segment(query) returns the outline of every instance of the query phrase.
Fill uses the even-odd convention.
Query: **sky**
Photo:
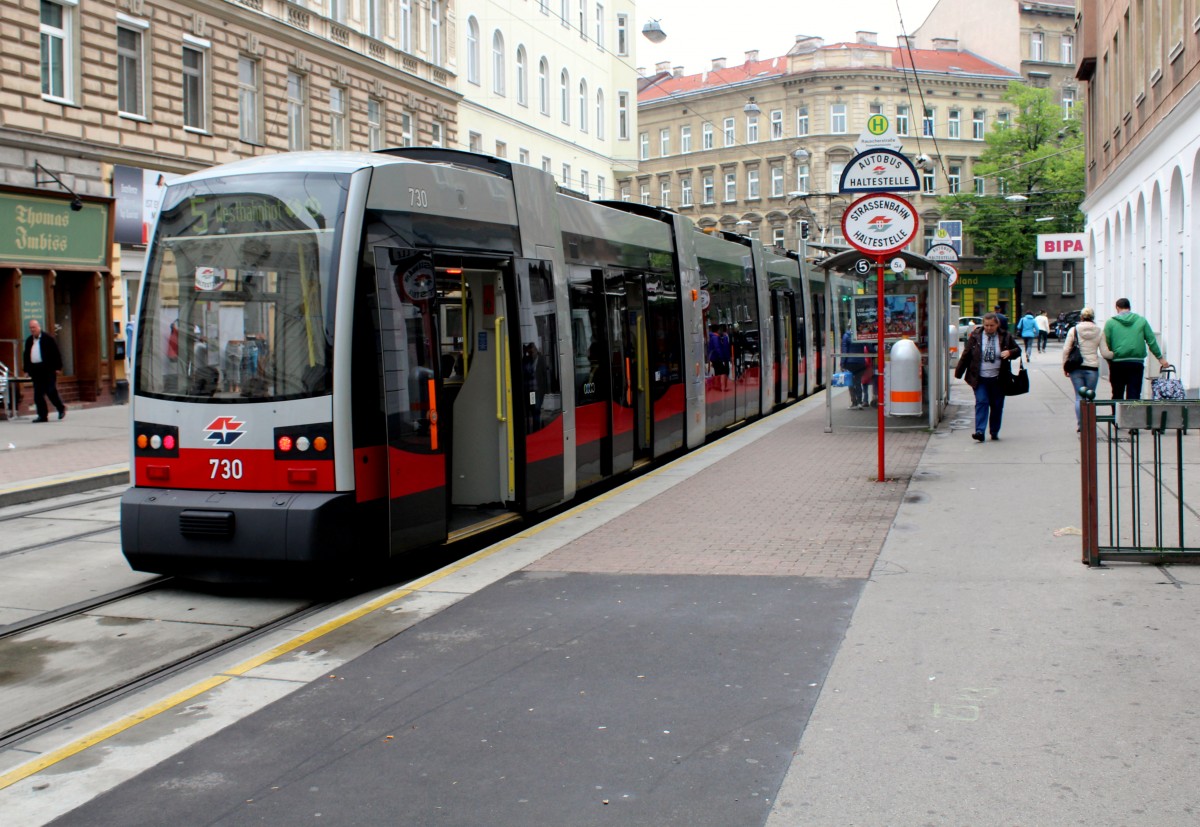
[[[637,0],[636,65],[652,73],[656,62],[669,61],[672,67],[682,65],[684,74],[693,74],[710,69],[712,58],[725,57],[730,65],[744,61],[746,51],[757,49],[761,60],[784,55],[794,43],[797,34],[823,37],[827,44],[854,40],[856,30],[876,31],[879,45],[895,46],[902,29],[900,19],[903,14],[904,30],[911,34],[925,19],[937,0],[789,0]],[[651,19],[657,20],[668,38],[660,44],[653,44],[640,35],[642,26]]]

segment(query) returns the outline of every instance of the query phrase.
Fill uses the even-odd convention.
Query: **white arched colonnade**
[[[1160,343],[1170,361],[1179,368],[1181,378],[1192,397],[1200,386],[1200,342],[1196,341],[1197,281],[1200,276],[1200,211],[1200,111],[1183,118],[1181,111],[1193,102],[1182,103],[1084,202],[1089,250],[1085,265],[1085,303],[1095,308],[1099,322],[1113,314],[1116,298],[1129,297],[1134,311],[1147,317],[1160,336]]]

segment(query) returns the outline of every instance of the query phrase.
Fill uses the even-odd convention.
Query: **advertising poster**
[[[891,294],[884,297],[885,322],[884,328],[885,340],[894,341],[906,336],[915,341],[918,337],[918,298],[916,294]],[[854,342],[871,342],[877,340],[877,296],[857,296],[853,298]]]

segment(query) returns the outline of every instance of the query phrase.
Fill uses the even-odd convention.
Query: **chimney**
[[[682,77],[684,68],[682,65],[673,67],[672,76],[677,78]]]
[[[726,58],[722,57],[712,59],[712,70],[714,71],[724,69],[726,62]]]
[[[899,35],[897,38],[897,44],[900,49],[916,48],[915,38],[912,36]]]
[[[955,38],[932,38],[933,49],[939,51],[958,51],[958,40]]]
[[[856,43],[867,45],[877,45],[877,33],[869,31],[856,31]]]
[[[655,72],[656,74],[670,71],[670,60],[666,61],[662,61],[655,64]]]
[[[745,51],[745,62],[748,63],[757,61],[759,57],[759,50],[755,49],[756,50],[749,50]]]
[[[795,35],[795,43],[791,50],[789,50],[789,54],[799,54],[812,52],[824,46],[823,38],[814,36],[802,35]]]

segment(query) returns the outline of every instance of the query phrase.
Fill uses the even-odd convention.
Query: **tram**
[[[133,389],[133,485],[121,498],[122,550],[133,569],[208,579],[296,574],[347,576],[377,567],[406,552],[430,550],[573,499],[578,492],[668,455],[696,448],[714,433],[787,405],[821,387],[823,281],[811,278],[801,258],[740,235],[701,232],[683,215],[645,205],[589,201],[559,188],[547,172],[492,157],[435,148],[409,148],[370,153],[290,153],[236,162],[176,179],[168,185],[149,251],[138,316]],[[711,332],[728,341],[729,365],[720,376],[711,367]]]

